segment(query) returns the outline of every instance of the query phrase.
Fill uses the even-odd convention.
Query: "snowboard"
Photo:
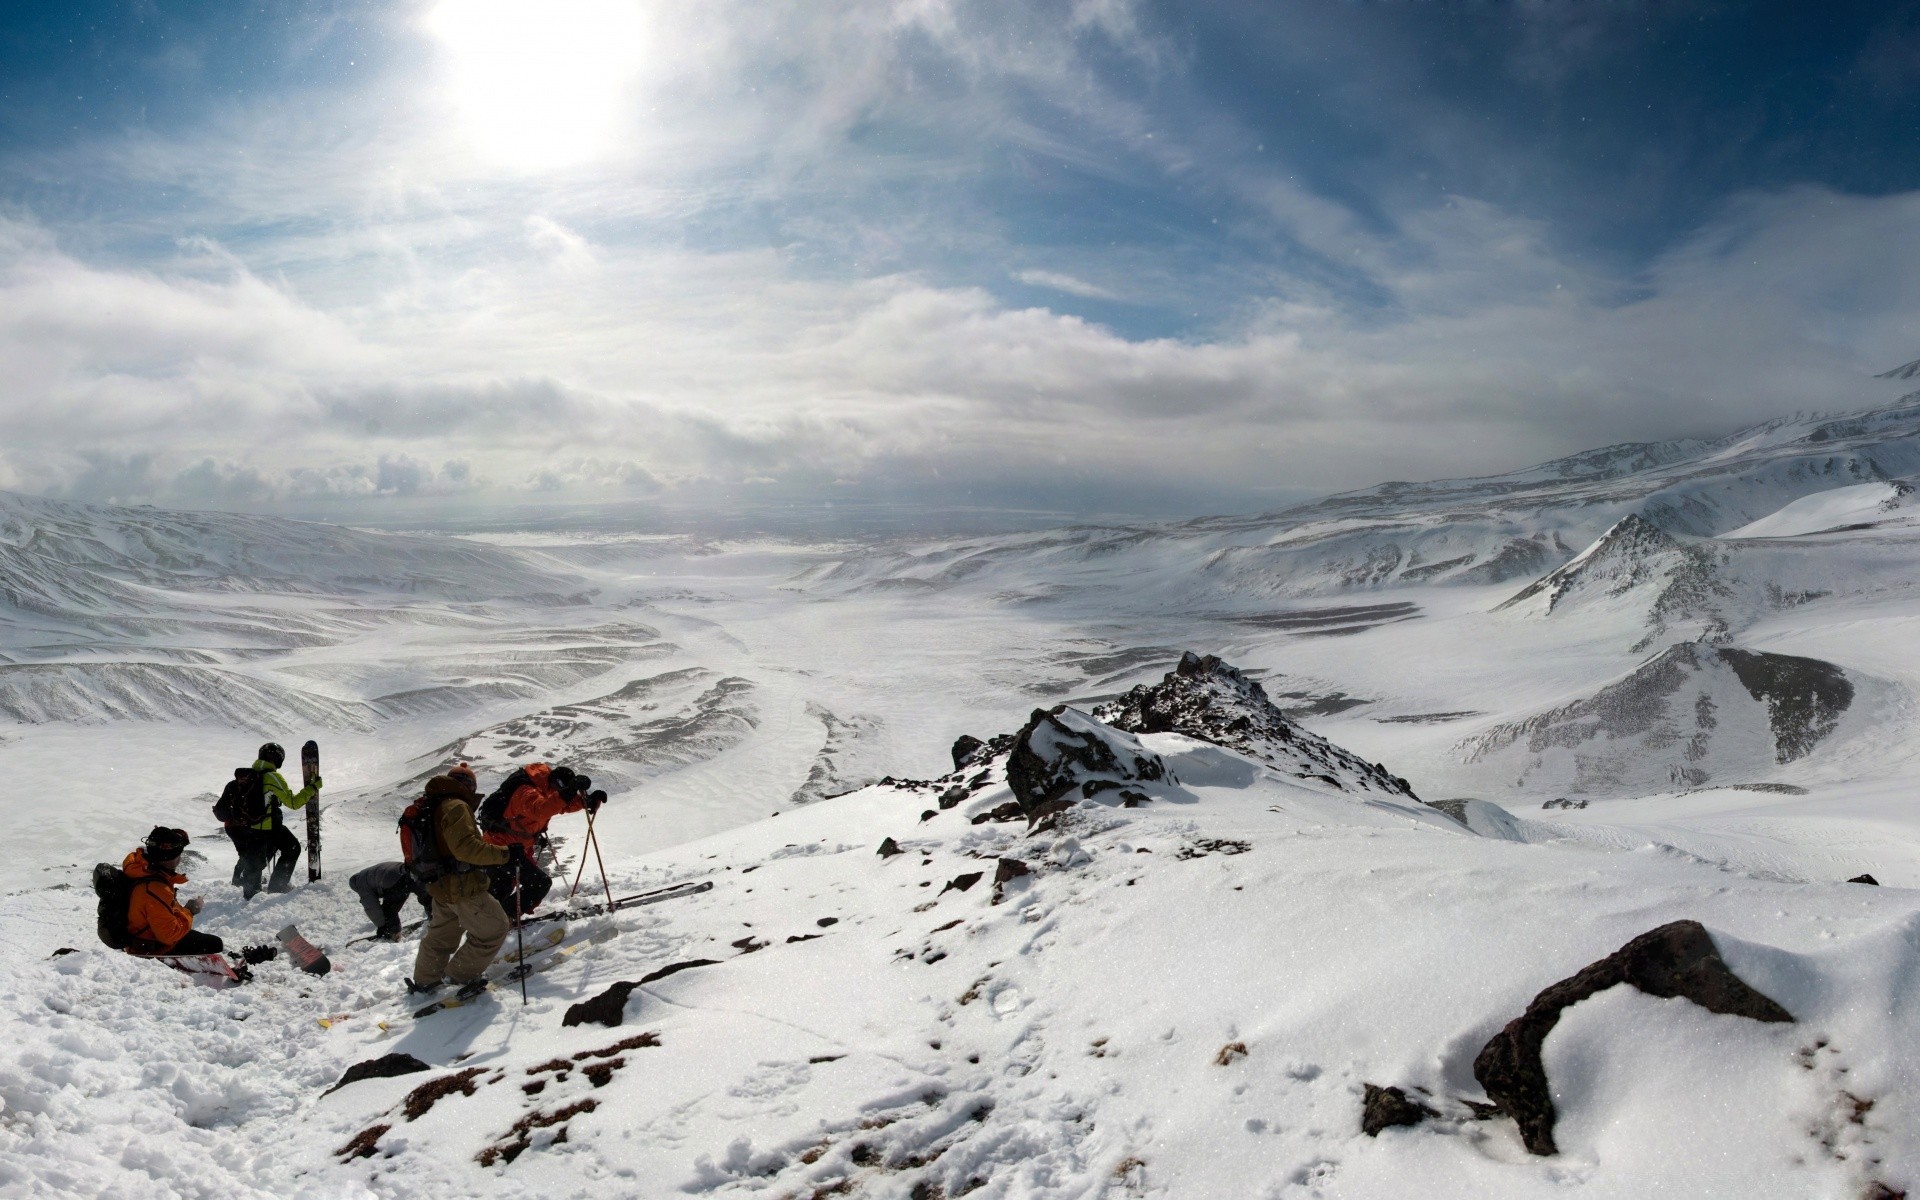
[[[306,843],[309,882],[318,881],[322,876],[321,851],[321,800],[316,794],[306,807]],[[319,749],[316,741],[308,740],[301,748],[301,768],[304,787],[310,787],[319,775]]]
[[[154,956],[154,960],[186,975],[196,984],[220,990],[240,985],[243,981],[228,960],[221,953],[197,956]]]
[[[314,975],[327,975],[331,969],[331,962],[324,952],[301,936],[296,925],[290,924],[280,930],[276,936],[291,958],[301,970]]]

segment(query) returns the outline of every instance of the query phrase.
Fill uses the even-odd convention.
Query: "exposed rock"
[[[993,882],[994,892],[993,904],[999,904],[1004,897],[1005,885],[1015,879],[1032,875],[1032,869],[1020,859],[1003,857],[998,860]]]
[[[982,740],[962,733],[956,740],[950,750],[955,771],[963,770],[972,762],[974,753],[986,746]]]
[[[363,1061],[350,1066],[335,1085],[321,1095],[327,1095],[352,1083],[368,1079],[388,1078],[431,1070],[430,1065],[409,1054],[403,1053],[390,1053],[376,1059]]]
[[[1321,778],[1343,792],[1374,792],[1417,798],[1405,781],[1297,725],[1269,698],[1262,686],[1214,655],[1199,656],[1189,651],[1158,684],[1137,686],[1120,699],[1094,709],[1094,716],[1115,728],[1134,733],[1174,732],[1232,749],[1267,762],[1297,778]]]
[[[1863,873],[1861,875],[1848,879],[1847,882],[1875,886],[1879,886],[1877,879],[1870,874]]]
[[[1015,737],[1006,770],[1008,782],[1025,816],[1036,817],[1045,805],[1072,797],[1090,798],[1106,790],[1122,788],[1123,784],[1167,779],[1165,763],[1131,736],[1062,704],[1050,710],[1035,709],[1026,725]]]
[[[1650,995],[1663,998],[1684,997],[1715,1013],[1744,1016],[1766,1022],[1791,1022],[1794,1018],[1783,1007],[1740,980],[1724,962],[1706,929],[1698,922],[1682,919],[1636,937],[1619,950],[1539,993],[1521,1016],[1510,1022],[1484,1046],[1474,1062],[1474,1075],[1494,1103],[1515,1120],[1528,1150],[1538,1156],[1557,1153],[1552,1133],[1556,1115],[1539,1051],[1565,1008],[1617,984],[1627,983]]]
[[[1377,1137],[1382,1130],[1393,1127],[1418,1125],[1422,1120],[1438,1116],[1435,1110],[1409,1097],[1398,1087],[1380,1087],[1367,1082],[1365,1088],[1361,1126],[1362,1132],[1371,1137]]]
[[[959,875],[950,880],[939,894],[943,895],[950,890],[964,892],[979,882],[985,872],[972,872]]]
[[[891,836],[884,838],[877,851],[878,855],[884,858],[905,853]]]
[[[568,1027],[591,1023],[609,1027],[619,1026],[623,1021],[625,1008],[633,991],[640,986],[639,981],[621,981],[614,984],[603,992],[588,1000],[571,1005],[563,1017],[563,1026]]]

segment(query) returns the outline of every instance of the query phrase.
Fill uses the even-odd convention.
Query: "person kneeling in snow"
[[[417,898],[429,917],[432,913],[432,898],[426,886],[415,880],[404,862],[394,861],[375,864],[356,873],[349,880],[350,887],[357,894],[368,918],[374,923],[377,937],[389,941],[399,941],[402,930],[400,914],[409,896]]]
[[[155,826],[141,847],[127,854],[121,868],[132,883],[127,921],[128,952],[146,956],[163,955],[193,956],[220,953],[225,946],[221,938],[193,930],[194,919],[204,904],[198,896],[180,904],[174,888],[188,879],[176,872],[182,854],[190,839],[185,830]]]
[[[505,941],[512,925],[505,911],[488,891],[488,873],[476,869],[502,865],[510,859],[507,851],[483,841],[471,807],[477,799],[470,774],[434,776],[425,786],[425,797],[433,806],[434,849],[440,873],[426,885],[432,902],[430,919],[417,952],[413,979],[408,981],[409,992],[430,991],[446,980],[463,986],[479,979]]]

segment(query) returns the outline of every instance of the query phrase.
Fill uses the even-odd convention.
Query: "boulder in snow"
[[[1163,761],[1130,734],[1120,731],[1064,704],[1049,710],[1035,710],[1026,726],[1016,735],[1006,770],[1007,780],[1022,810],[1031,818],[1041,815],[1042,809],[1057,802],[1091,798],[1108,790],[1118,791],[1121,799],[1142,795],[1127,785],[1167,780],[1169,776]]]
[[[1619,950],[1540,992],[1521,1016],[1510,1022],[1482,1048],[1472,1068],[1489,1099],[1516,1122],[1528,1150],[1538,1156],[1558,1153],[1552,1132],[1556,1117],[1540,1049],[1565,1008],[1622,982],[1659,998],[1684,997],[1714,1013],[1743,1016],[1766,1022],[1791,1022],[1795,1019],[1782,1006],[1745,983],[1726,965],[1705,927],[1695,921],[1684,920],[1667,924],[1634,938]]]

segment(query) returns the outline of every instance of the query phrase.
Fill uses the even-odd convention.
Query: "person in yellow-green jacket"
[[[261,889],[263,876],[270,864],[273,868],[265,889],[272,894],[291,890],[292,875],[301,853],[301,840],[284,825],[282,808],[301,809],[318,797],[322,782],[319,777],[295,793],[278,770],[285,763],[285,752],[279,744],[270,742],[262,745],[250,772],[257,777],[259,787],[238,819],[227,821],[226,830],[238,854],[232,882],[242,889],[244,898],[250,898]]]

